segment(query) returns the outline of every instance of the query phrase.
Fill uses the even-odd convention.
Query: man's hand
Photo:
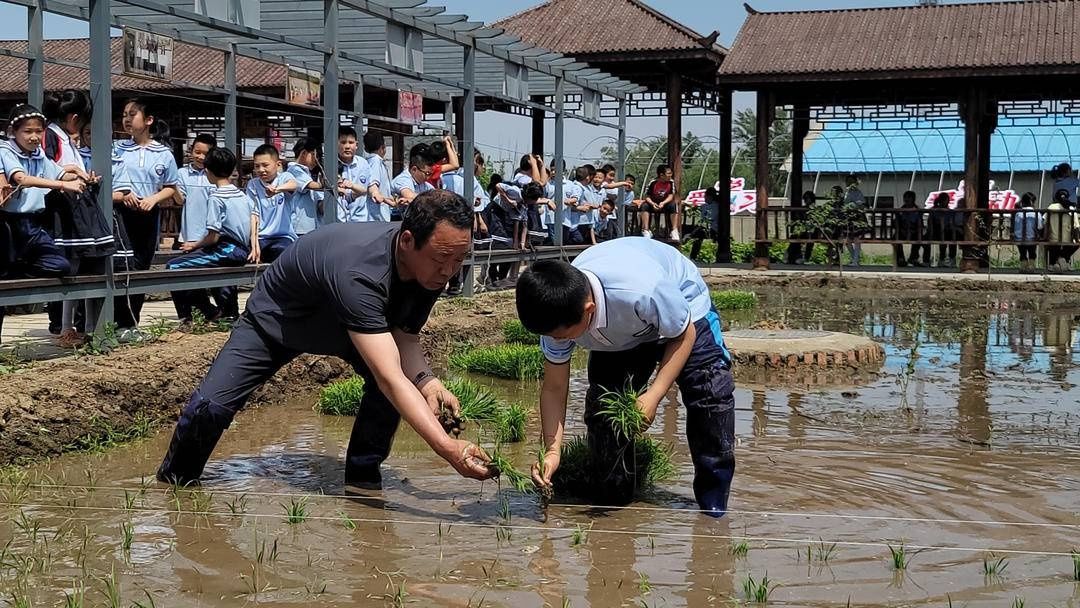
[[[640,429],[643,431],[651,425],[655,418],[658,408],[661,396],[653,396],[651,389],[640,394],[637,400],[637,407],[642,413],[644,417],[644,428]]]
[[[556,447],[553,449],[549,448],[544,456],[543,460],[532,465],[531,471],[534,484],[541,488],[552,489],[552,478],[560,463],[560,448]]]
[[[460,417],[460,403],[457,397],[447,390],[440,380],[436,379],[424,385],[420,392],[425,398],[433,413],[438,416],[444,408],[448,409],[452,414],[454,418]]]
[[[494,471],[488,466],[491,459],[480,447],[466,440],[450,439],[447,443],[446,451],[439,453],[458,473],[464,477],[480,480],[490,479],[494,475]]]

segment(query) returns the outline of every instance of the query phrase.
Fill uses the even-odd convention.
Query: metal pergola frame
[[[263,0],[261,8],[275,15],[275,8],[296,14],[285,22],[268,19],[268,23],[288,24],[289,33],[238,24],[195,13],[189,0],[1,0],[28,9],[28,52],[4,51],[8,56],[25,57],[28,62],[28,98],[40,106],[44,92],[44,64],[52,63],[90,69],[90,97],[95,109],[90,130],[94,141],[112,141],[111,28],[131,28],[164,35],[181,42],[221,50],[225,58],[225,87],[194,87],[224,96],[225,145],[234,147],[238,144],[237,99],[244,97],[276,102],[283,101],[236,90],[236,56],[242,56],[283,65],[321,65],[324,77],[322,106],[305,108],[323,113],[325,174],[337,173],[336,134],[341,115],[350,115],[363,125],[362,86],[365,82],[381,88],[410,90],[448,103],[460,96],[462,109],[461,150],[465,193],[473,190],[474,115],[476,94],[555,115],[556,198],[562,195],[564,121],[567,117],[618,130],[619,159],[625,156],[627,95],[645,90],[641,86],[609,75],[565,56],[526,43],[500,29],[487,27],[462,15],[443,14],[446,8],[425,6],[425,0]],[[386,23],[416,30],[439,49],[461,50],[460,76],[453,68],[424,73],[389,64],[383,57],[341,37],[342,29],[366,21],[379,49],[384,49]],[[73,298],[92,293],[106,298],[97,327],[102,328],[113,320],[113,297],[131,290],[117,287],[111,264],[106,264],[106,274],[97,281],[82,278],[74,290],[64,288],[72,281],[40,280],[41,288],[20,294],[0,294],[0,302],[46,302],[58,295]],[[89,65],[44,57],[43,14],[47,12],[89,22]],[[500,75],[508,62],[544,76],[538,84],[550,87],[551,105],[513,97],[491,89],[496,71]],[[585,117],[565,109],[566,96],[581,91],[590,91],[613,99],[619,104],[618,123]],[[176,275],[177,282],[147,278],[147,285],[159,290],[212,287],[237,278],[226,273],[204,279]],[[93,147],[91,167],[101,178],[101,192],[112,192],[111,146],[98,145]],[[339,81],[355,81],[360,92],[350,111],[340,109]],[[113,208],[110,196],[99,200],[104,215],[111,220]],[[323,222],[336,222],[336,206],[326,205]],[[556,222],[561,225],[566,211],[559,205]],[[299,19],[316,27],[294,28]],[[556,244],[562,246],[561,231],[556,230]],[[466,294],[471,296],[472,280],[466,282]],[[240,0],[226,0],[238,7]]]

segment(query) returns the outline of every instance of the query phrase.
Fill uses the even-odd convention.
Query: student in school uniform
[[[54,215],[52,234],[55,244],[63,250],[71,265],[71,274],[103,274],[109,255],[116,251],[111,227],[102,215],[97,199],[99,187],[97,177],[92,174],[79,151],[80,128],[90,118],[92,108],[88,95],[83,91],[66,90],[61,92],[50,92],[45,96],[43,111],[49,121],[42,146],[48,158],[63,168],[87,182],[87,189],[78,194],[53,190],[46,195],[46,206]],[[62,347],[71,348],[82,345],[85,341],[84,331],[79,331],[76,316],[77,306],[81,304],[92,332],[102,302],[101,298],[81,300],[66,300],[62,303],[50,303],[50,325],[53,325],[53,309],[60,310],[58,344]]]
[[[595,245],[604,241],[610,240],[616,236],[615,229],[615,224],[616,218],[614,210],[615,206],[613,202],[609,200],[604,200],[598,209],[598,214],[593,226],[592,236],[593,238],[591,244]]]
[[[562,231],[563,231],[563,245],[580,245],[586,242],[579,227],[582,223],[582,212],[579,205],[582,201],[584,189],[583,184],[589,180],[589,170],[585,167],[578,167],[574,172],[574,180],[564,180],[563,189],[563,199],[561,203],[565,207]]]
[[[296,160],[288,165],[287,172],[294,177],[297,183],[292,221],[293,231],[298,238],[318,228],[321,224],[324,195],[324,187],[320,180],[315,177],[319,169],[319,142],[313,138],[303,137],[296,142],[293,149]]]
[[[124,105],[123,125],[130,138],[116,143],[113,149],[114,178],[113,197],[134,254],[131,270],[145,270],[150,268],[159,243],[160,229],[160,203],[172,199],[177,191],[179,180],[177,164],[169,143],[169,128],[165,122],[156,118],[155,109],[144,99],[132,99]],[[116,322],[118,327],[125,330],[119,337],[122,341],[134,339],[145,297],[143,293],[118,296],[116,306]]]
[[[338,200],[337,215],[339,222],[359,222],[368,221],[366,209],[366,196],[368,191],[369,165],[367,160],[357,154],[358,144],[358,133],[352,126],[340,126],[338,133],[338,164],[337,199]]]
[[[246,194],[254,203],[258,210],[259,226],[258,230],[259,246],[259,256],[257,260],[266,263],[273,263],[297,238],[293,229],[292,220],[295,204],[295,194],[299,186],[292,174],[280,171],[280,162],[278,150],[271,144],[262,144],[253,153],[254,178],[249,181],[246,188]]]
[[[173,199],[175,203],[181,206],[181,225],[177,248],[182,251],[190,251],[195,244],[201,242],[207,233],[207,213],[211,184],[207,177],[204,165],[207,154],[218,145],[214,135],[203,133],[195,137],[190,150],[190,163],[178,169],[179,181],[177,191]],[[173,303],[179,319],[190,321],[192,317],[192,309],[187,305],[188,299],[173,297]],[[218,289],[213,289],[214,298],[219,307],[223,303]],[[210,319],[219,317],[219,311],[215,308],[213,314],[206,317]]]
[[[426,145],[424,149],[416,150],[415,154],[410,154],[409,166],[395,177],[390,184],[390,195],[397,200],[397,209],[401,210],[402,218],[407,212],[407,208],[414,198],[424,192],[436,189],[427,180],[433,170],[426,154]]]
[[[6,253],[0,253],[0,277],[14,278],[19,276],[54,277],[71,274],[71,265],[61,248],[56,245],[47,228],[52,218],[46,213],[45,197],[50,190],[58,190],[75,194],[83,193],[87,179],[68,171],[48,158],[41,146],[46,130],[46,116],[35,107],[27,104],[18,104],[13,108],[9,118],[9,139],[0,143],[0,169],[5,187],[0,198],[0,213]],[[4,316],[4,307],[0,306],[0,327]]]
[[[441,178],[442,174],[454,171],[460,168],[460,162],[452,136],[447,135],[441,140],[427,144],[427,152],[426,156],[430,164],[432,172],[427,181],[434,189],[444,188]]]
[[[676,187],[673,180],[673,171],[669,165],[659,165],[657,169],[657,177],[646,185],[644,193],[645,203],[642,216],[642,236],[652,238],[650,221],[653,214],[662,215],[666,220],[670,233],[670,239],[676,243],[680,240],[677,223],[678,219],[678,213],[676,200]]]
[[[537,261],[519,279],[516,290],[516,307],[523,326],[541,336],[541,346],[546,358],[540,404],[543,439],[546,450],[542,464],[533,465],[532,477],[543,488],[557,482],[570,378],[570,357],[577,346],[590,350],[588,369],[589,387],[584,401],[587,439],[597,481],[593,499],[603,504],[625,504],[632,499],[636,481],[632,477],[634,452],[601,415],[601,397],[607,390],[638,390],[638,405],[648,425],[654,420],[659,404],[677,382],[687,411],[685,429],[695,472],[693,491],[702,512],[715,517],[725,515],[734,468],[734,388],[730,353],[724,344],[719,317],[711,303],[708,289],[695,266],[678,249],[637,236],[603,242],[581,253],[571,264],[553,260]]]
[[[208,193],[205,218],[206,232],[198,242],[185,242],[182,246],[183,254],[167,262],[166,269],[182,269],[239,266],[259,260],[258,217],[259,210],[247,195],[230,182],[230,178],[238,161],[230,149],[215,147],[209,151],[205,159],[205,174],[212,188]],[[171,294],[179,312],[182,308],[190,314],[186,317],[180,316],[181,322],[191,322],[190,310],[199,310],[207,320],[215,320],[221,316],[238,317],[235,287],[225,288],[218,306],[211,305],[206,290],[175,291]]]
[[[442,182],[443,188],[461,196],[468,202],[472,203],[474,215],[473,238],[473,251],[480,251],[490,244],[490,239],[487,235],[487,227],[483,219],[482,214],[490,201],[488,196],[480,182],[480,178],[483,173],[485,164],[484,157],[480,151],[474,149],[474,175],[472,197],[464,196],[464,182],[463,167],[442,174]],[[464,265],[459,273],[449,281],[447,289],[445,293],[449,296],[460,295],[463,281],[472,279],[472,266]]]
[[[368,192],[365,202],[366,209],[365,214],[367,221],[382,221],[387,222],[391,220],[393,209],[396,205],[396,199],[390,195],[390,185],[391,181],[385,159],[386,149],[384,136],[369,129],[364,136],[364,149],[368,155],[367,159],[369,175],[368,182]]]
[[[585,200],[590,210],[589,224],[588,228],[590,233],[588,242],[595,243],[596,237],[594,228],[596,224],[600,219],[600,206],[607,200],[607,193],[604,186],[606,175],[602,170],[597,170],[593,172],[590,184],[585,189]]]

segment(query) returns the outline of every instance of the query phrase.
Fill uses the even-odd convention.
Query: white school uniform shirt
[[[407,189],[412,190],[416,195],[435,189],[431,184],[426,181],[418,184],[413,178],[408,169],[406,168],[391,181],[390,194],[395,197],[400,197],[403,190]]]
[[[260,218],[259,238],[283,237],[292,240],[296,240],[297,236],[293,228],[292,219],[295,206],[295,192],[279,192],[272,196],[268,196],[265,185],[260,178],[255,177],[247,183],[246,193],[258,209]],[[273,186],[280,187],[296,180],[290,172],[280,172],[272,182]]]
[[[113,161],[114,167],[113,190],[122,193],[132,192],[140,199],[156,194],[167,186],[177,186],[179,182],[178,168],[172,150],[168,147],[156,141],[152,141],[144,146],[139,146],[132,139],[116,142],[113,148]]]
[[[391,180],[384,158],[376,154],[372,154],[366,158],[369,170],[368,187],[377,186],[384,198],[390,198],[389,188]],[[391,206],[386,204],[379,204],[369,194],[365,199],[365,208],[364,215],[367,221],[384,221],[389,222],[391,218]]]
[[[58,137],[59,145],[60,158],[54,162],[62,167],[74,165],[85,171],[89,165],[84,160],[78,148],[74,143],[67,132],[60,126],[55,123],[50,123],[48,127]]]
[[[464,182],[463,169],[460,168],[456,170],[442,174],[442,178],[444,189],[452,191],[466,199],[467,202],[471,202],[475,213],[479,213],[483,211],[490,202],[490,198],[481,185],[478,177],[474,177],[473,184],[473,195],[471,199],[463,194]]]
[[[566,206],[563,201],[557,201],[557,204],[564,206],[564,215],[563,226],[570,228],[578,227],[579,223],[588,223],[587,220],[582,222],[581,217],[583,214],[575,209]],[[571,198],[577,198],[580,205],[582,201],[583,187],[579,182],[573,181],[564,181],[563,188],[563,197],[564,201]]]
[[[315,230],[321,224],[318,212],[318,203],[324,199],[324,191],[310,190],[309,186],[314,180],[309,168],[297,162],[289,163],[287,172],[294,177],[298,185],[295,195],[292,222],[294,232],[299,236]]]
[[[343,195],[338,195],[338,203],[337,214],[339,222],[367,221],[366,195],[358,196],[350,190]],[[347,163],[340,158],[338,160],[342,178],[367,188],[369,177],[369,168],[367,160],[359,155],[354,155],[352,162]]]
[[[207,211],[210,192],[213,188],[207,178],[205,170],[198,170],[189,164],[178,170],[179,181],[178,186],[185,197],[182,211],[180,237],[183,242],[200,241],[207,233]]]
[[[19,173],[45,179],[58,180],[66,173],[61,166],[49,159],[40,146],[30,153],[23,151],[13,139],[0,142],[0,172],[7,177],[9,183],[15,186],[13,176]],[[36,213],[45,210],[45,198],[50,189],[38,187],[24,187],[16,190],[0,210],[10,213]]]
[[[250,220],[252,216],[259,217],[259,210],[257,205],[249,196],[234,185],[230,184],[225,186],[213,186],[208,197],[206,222],[208,230],[212,230],[242,246],[246,249],[250,247]]]
[[[617,352],[628,350],[642,344],[669,340],[678,337],[693,323],[709,314],[712,305],[708,290],[696,266],[677,249],[654,240],[641,237],[627,237],[604,242],[586,249],[571,264],[583,272],[587,278],[596,308],[587,332],[575,340],[563,340],[541,336],[541,348],[549,362],[560,364],[568,362],[576,346],[590,350]]]

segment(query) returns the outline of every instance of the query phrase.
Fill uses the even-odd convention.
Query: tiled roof
[[[794,81],[810,75],[866,73],[883,77],[893,73],[923,72],[927,75],[1013,73],[1034,67],[1075,70],[1080,64],[1080,0],[1024,0],[924,6],[773,13],[759,13],[747,6],[749,14],[719,72],[722,77],[785,76]]]
[[[713,44],[715,37],[708,39],[637,0],[551,0],[495,22],[491,26],[503,29],[529,43],[568,55],[580,55],[637,51],[665,51],[708,50],[723,53],[723,49]]]
[[[174,52],[173,80],[206,86],[224,87],[224,60],[221,51],[177,42]],[[285,86],[286,70],[285,66],[237,56],[236,76],[238,88],[268,88]],[[181,83],[116,75],[120,70],[121,38],[113,38],[111,42],[112,68],[114,72],[112,83],[114,89],[133,90],[175,90],[185,88]],[[88,89],[90,70],[50,63],[45,64],[45,86],[48,91],[69,88]],[[26,93],[27,89],[27,63],[24,59],[0,55],[0,94]],[[44,41],[45,57],[83,63],[89,63],[89,39],[65,39]],[[0,41],[0,47],[26,53],[27,41]]]

